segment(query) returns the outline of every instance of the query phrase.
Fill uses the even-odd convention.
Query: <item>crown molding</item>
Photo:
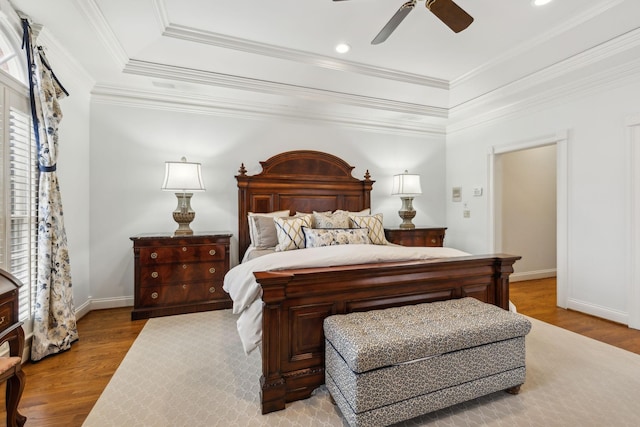
[[[576,15],[571,19],[538,36],[523,43],[516,47],[505,52],[501,55],[451,81],[450,86],[453,89],[466,83],[491,69],[497,69],[505,63],[514,60],[518,57],[526,55],[526,53],[534,48],[552,40],[562,34],[586,22],[620,4],[625,0],[607,0]]]
[[[467,114],[485,109],[487,105],[497,102],[501,99],[521,93],[525,93],[537,87],[547,85],[555,79],[599,62],[605,62],[615,56],[640,46],[640,28],[638,28],[566,59],[515,81],[493,90],[479,97],[461,104],[450,109],[451,117]]]
[[[402,113],[428,117],[447,118],[449,109],[444,108],[372,97],[306,87],[225,74],[135,60],[131,60],[125,67],[123,71],[129,74],[141,75],[146,77],[168,79],[176,81],[222,87],[246,91],[308,99],[313,101],[338,103],[348,105]]]
[[[605,70],[554,89],[540,91],[541,87],[554,87],[553,82],[569,74],[598,63],[605,64],[616,56],[640,47],[640,27],[592,48],[511,83],[505,85],[479,97],[449,109],[451,123],[448,129],[454,131],[471,123],[478,122],[481,117],[488,117],[494,114],[503,117],[498,111],[507,111],[520,108],[516,106],[539,103],[541,99],[546,98],[550,100],[561,93],[565,96],[569,96],[575,87],[581,87],[586,90],[591,86],[597,87],[620,78],[626,78],[627,69],[636,70],[638,60],[629,61],[619,66],[609,67]],[[505,100],[518,97],[520,101],[505,105]],[[502,103],[502,107],[494,107]]]
[[[169,23],[163,32],[163,36],[170,37],[223,48],[306,64],[321,68],[353,73],[434,88],[449,90],[449,84],[447,80],[435,78],[379,67],[339,59],[328,56],[315,54],[300,50],[290,49],[264,43],[257,42],[180,25]],[[155,0],[159,2],[163,0]]]
[[[96,103],[187,113],[239,118],[260,119],[286,118],[290,119],[317,122],[326,122],[352,128],[369,131],[423,136],[428,135],[445,136],[445,124],[416,122],[376,117],[367,112],[360,115],[354,114],[319,112],[315,110],[302,108],[298,106],[285,106],[253,101],[240,101],[186,93],[175,91],[165,92],[133,89],[128,87],[97,85],[92,92],[92,101]]]
[[[549,86],[547,90],[540,91],[538,87],[530,86],[528,92],[521,92],[518,101],[500,105],[501,106],[488,109],[489,101],[483,106],[480,101],[474,105],[475,111],[483,111],[475,114],[467,111],[465,115],[467,119],[456,119],[460,114],[455,109],[451,109],[451,120],[447,128],[447,134],[449,134],[492,123],[498,120],[503,120],[528,112],[535,111],[543,106],[547,108],[561,102],[565,103],[574,99],[609,88],[640,80],[640,58],[617,66],[611,67],[583,78],[574,80],[560,86]],[[506,94],[493,97],[496,102],[501,98],[505,99]]]
[[[85,18],[95,31],[99,39],[120,69],[123,68],[129,59],[129,57],[112,30],[95,0],[72,0],[74,5]]]

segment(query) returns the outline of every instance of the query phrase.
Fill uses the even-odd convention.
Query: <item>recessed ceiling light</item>
[[[551,2],[553,0],[532,0],[532,4],[535,6],[542,6],[547,4]]]
[[[339,43],[335,48],[336,52],[341,53],[341,54],[346,53],[350,50],[350,46],[348,44],[344,43]]]

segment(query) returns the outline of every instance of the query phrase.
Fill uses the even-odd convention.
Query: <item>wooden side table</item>
[[[231,233],[223,232],[209,232],[176,236],[169,234],[143,234],[131,237],[134,247],[134,308],[131,315],[132,320],[160,316],[195,312],[228,308],[232,308],[232,302],[229,296],[222,288],[224,276],[229,269],[229,250]]]
[[[6,390],[5,404],[6,412],[6,426],[23,426],[27,418],[18,411],[18,407],[26,382],[26,376],[22,369],[22,361],[25,343],[25,336],[21,321],[19,321],[19,288],[23,285],[17,278],[7,271],[0,269],[0,346],[8,342],[9,352],[8,357],[4,357],[3,367],[0,373],[0,381]]]
[[[404,229],[396,227],[394,228],[385,228],[385,234],[386,238],[389,242],[405,246],[419,246],[442,247],[445,236],[446,227],[418,227],[411,229]]]

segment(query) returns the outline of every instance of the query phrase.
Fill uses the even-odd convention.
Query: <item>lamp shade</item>
[[[413,196],[421,194],[420,175],[416,174],[410,174],[405,169],[405,173],[401,174],[394,175],[393,180],[392,195],[409,196]]]
[[[201,174],[201,163],[187,162],[184,156],[180,162],[165,162],[165,175],[162,190],[171,191],[191,192],[198,191],[205,191],[205,189]]]

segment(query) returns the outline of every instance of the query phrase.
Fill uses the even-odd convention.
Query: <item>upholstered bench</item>
[[[326,387],[351,426],[375,426],[388,425],[501,390],[517,393],[525,378],[525,336],[532,326],[525,317],[479,301],[472,297],[454,300],[331,316],[324,320],[324,330],[326,341]]]

